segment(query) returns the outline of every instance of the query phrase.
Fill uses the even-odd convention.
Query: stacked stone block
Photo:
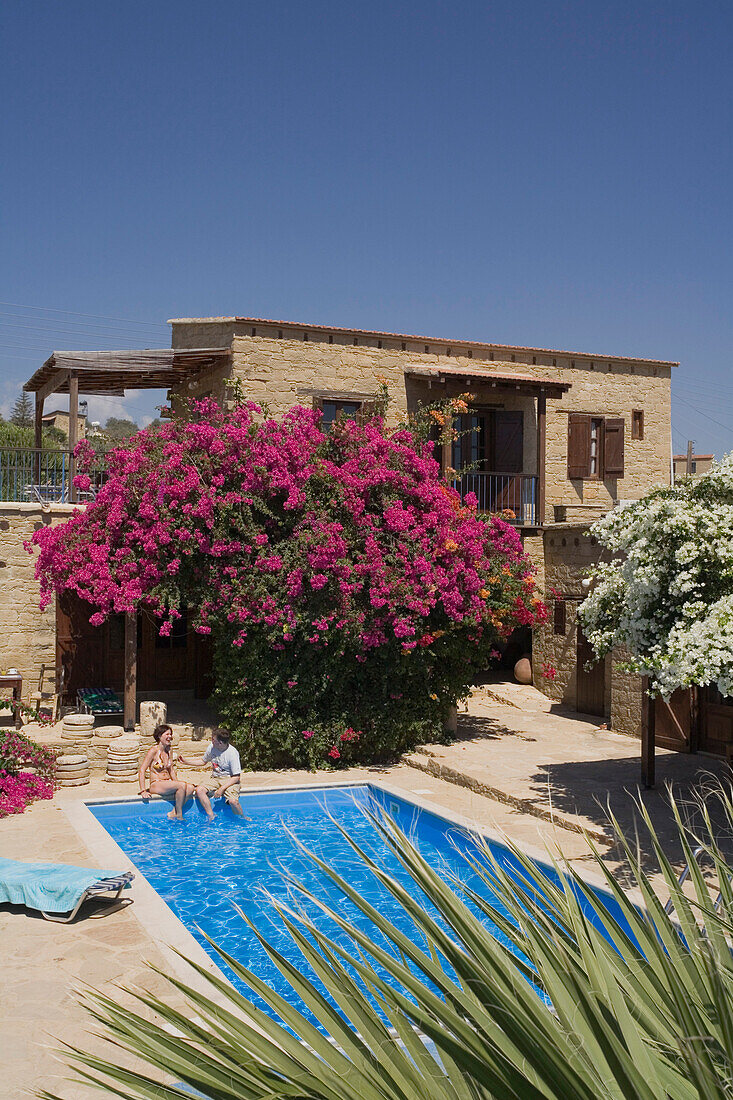
[[[86,754],[65,754],[58,757],[56,761],[56,782],[58,786],[63,787],[87,785],[90,781],[90,764]]]
[[[128,736],[115,739],[109,744],[107,752],[107,772],[104,779],[108,782],[127,783],[136,782],[140,759],[140,742],[138,736]]]

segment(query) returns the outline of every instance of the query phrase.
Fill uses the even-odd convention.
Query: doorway
[[[576,680],[576,708],[579,712],[603,717],[606,713],[605,699],[606,659],[597,660],[594,650],[579,625],[577,631]]]
[[[715,685],[708,685],[700,690],[700,725],[698,749],[702,751],[722,756],[726,756],[733,743],[733,697],[722,695]]]
[[[56,626],[57,648],[57,666],[65,671],[63,677],[65,702],[74,703],[78,688],[101,686],[122,692],[124,684],[124,651],[125,629],[124,615],[113,615],[102,626],[94,627],[89,622],[93,607],[73,593],[66,593],[57,600]],[[212,643],[210,635],[199,635],[190,628],[190,616],[184,611],[167,636],[160,636],[158,629],[158,620],[144,608],[137,617],[137,689],[142,692],[194,690],[196,697],[206,698],[212,690]]]

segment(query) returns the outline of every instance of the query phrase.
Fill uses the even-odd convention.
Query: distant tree
[[[18,425],[11,422],[0,419],[0,448],[13,448],[30,449],[35,446],[34,432],[32,427]],[[68,445],[66,434],[56,428],[49,428],[44,426],[42,434],[42,447],[47,450],[64,450]]]
[[[33,425],[34,413],[33,403],[28,393],[22,390],[11,411],[10,422],[15,425],[21,427],[30,427]]]
[[[103,432],[111,442],[122,442],[139,431],[139,427],[133,420],[126,418],[109,417],[104,425]]]

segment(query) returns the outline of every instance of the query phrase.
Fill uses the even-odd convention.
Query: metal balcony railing
[[[0,448],[0,501],[32,503],[71,503],[71,484],[72,454],[67,450],[57,450],[26,448]],[[92,484],[90,490],[76,493],[77,502],[85,503],[94,497],[106,478],[106,471],[101,460],[99,469],[91,474]]]
[[[452,487],[460,494],[462,501],[468,493],[474,493],[478,501],[478,510],[485,513],[499,513],[510,522],[520,525],[534,526],[540,523],[538,503],[539,477],[535,475],[513,474],[486,472],[469,472],[451,482]]]

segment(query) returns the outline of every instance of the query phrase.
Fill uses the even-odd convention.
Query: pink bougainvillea
[[[22,812],[29,803],[37,799],[50,799],[53,795],[53,779],[56,756],[55,752],[37,744],[16,730],[0,730],[0,818],[10,814]]]
[[[261,714],[262,681],[245,662],[256,646],[278,670],[278,691],[266,702],[269,716],[279,707],[281,720],[313,695],[312,681],[305,682],[300,669],[319,653],[321,684],[324,661],[347,661],[350,673],[363,665],[362,677],[369,675],[373,654],[390,655],[400,691],[388,693],[393,707],[403,696],[397,663],[402,655],[425,669],[435,693],[443,710],[461,685],[438,691],[441,666],[459,643],[463,650],[507,636],[516,625],[530,625],[546,614],[516,530],[502,519],[477,515],[475,497],[462,502],[441,478],[437,462],[403,430],[387,436],[379,419],[363,424],[338,420],[327,437],[314,410],[296,407],[277,420],[263,417],[261,408],[250,402],[228,411],[207,400],[194,406],[189,416],[140,434],[111,456],[109,477],[92,504],[61,526],[41,528],[33,537],[44,606],[59,592],[73,591],[92,605],[91,622],[144,605],[160,618],[161,632],[168,633],[182,606],[188,606],[194,630],[226,637],[227,660],[239,649],[246,666],[237,668],[236,695]],[[295,733],[301,745],[336,760],[319,738],[304,738],[303,727],[317,729],[307,710]],[[367,754],[369,738],[358,713],[352,713],[340,727],[364,731],[348,745]],[[328,689],[332,695],[342,688],[341,668]]]

